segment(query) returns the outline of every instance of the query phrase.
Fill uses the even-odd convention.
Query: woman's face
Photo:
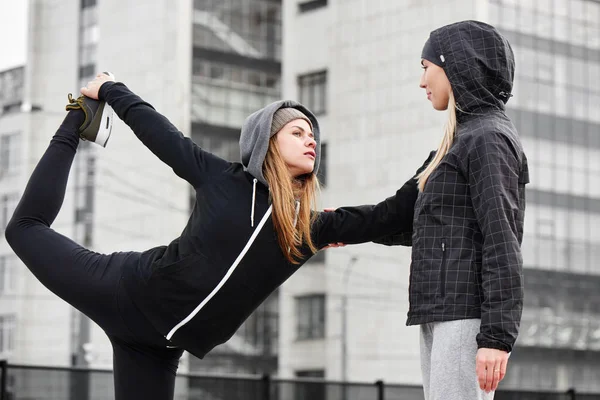
[[[303,119],[295,119],[286,124],[277,134],[275,140],[277,141],[279,152],[287,166],[291,176],[296,177],[310,173],[314,170],[316,155],[316,143],[314,135],[308,122]]]
[[[421,63],[424,70],[420,82],[420,87],[426,90],[427,95],[427,99],[431,101],[434,109],[439,110],[446,110],[448,106],[450,94],[452,89],[449,81],[443,69],[435,64],[425,59],[422,59]]]

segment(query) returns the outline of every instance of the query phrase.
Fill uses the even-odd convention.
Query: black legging
[[[42,284],[97,323],[107,334],[113,346],[113,356],[115,395],[116,400],[145,399],[168,400],[173,399],[175,376],[182,350],[167,347],[167,341],[150,324],[131,301],[122,287],[121,278],[123,269],[135,265],[140,253],[133,252],[104,255],[86,249],[50,228],[62,205],[69,173],[79,141],[77,127],[81,125],[83,118],[82,111],[70,111],[34,171],[13,216],[6,229],[6,239],[14,251]]]

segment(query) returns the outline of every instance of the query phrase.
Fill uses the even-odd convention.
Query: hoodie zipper
[[[446,291],[446,246],[445,241],[442,241],[441,246],[442,254],[442,258],[440,272],[440,283],[441,289],[440,287],[441,297],[445,299]]]
[[[251,247],[253,243],[268,219],[272,212],[272,206],[269,207],[246,244],[225,275],[217,285],[205,299],[185,318],[172,328],[170,332],[165,336],[167,340],[170,340],[177,331],[193,319],[200,311],[218,292],[231,276],[246,254]]]

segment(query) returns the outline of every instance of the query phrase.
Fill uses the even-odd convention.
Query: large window
[[[13,214],[18,202],[18,195],[14,193],[10,194],[0,195],[0,232],[3,232]]]
[[[299,101],[308,108],[316,115],[321,115],[326,113],[327,109],[327,71],[315,72],[298,76],[298,83]]]
[[[15,278],[16,268],[15,268],[17,260],[16,256],[12,255],[0,255],[0,295],[14,292],[15,288]]]
[[[600,75],[600,52],[598,52],[598,60],[587,59],[535,49],[513,43],[517,67],[514,88],[514,97],[508,103],[508,107],[518,107],[525,110],[591,122],[600,123],[600,115],[596,110],[596,105],[600,103],[600,80],[592,78]]]
[[[519,338],[519,343],[523,345],[536,346],[552,348],[575,348],[581,350],[600,351],[600,295],[597,289],[600,284],[600,277],[572,274],[560,271],[555,272],[529,269],[525,269],[525,275],[526,293],[521,332]],[[554,283],[560,281],[560,286]]]
[[[278,309],[279,305],[279,293],[276,291],[269,296],[260,306],[240,327],[236,333],[237,336],[243,339],[245,343],[252,345],[255,351],[263,355],[277,355],[278,351],[279,315]]]
[[[510,0],[491,0],[489,8],[490,22],[500,28],[518,32],[528,35],[543,37],[557,41],[598,50],[600,46],[600,3],[592,0],[524,0],[520,1]]]
[[[18,67],[0,72],[0,115],[11,112],[18,112],[21,107],[23,97],[24,77],[24,67]]]
[[[14,350],[15,328],[16,324],[16,320],[14,315],[0,315],[0,355],[4,355]]]
[[[600,213],[600,148],[595,148],[589,142],[586,147],[579,145],[573,145],[549,139],[523,137],[522,141],[526,151],[531,177],[535,177],[530,188],[547,192],[553,192],[560,196],[553,199],[547,199],[544,195],[537,196],[533,194],[527,198],[551,206],[555,205],[573,210]],[[522,122],[529,123],[526,121],[516,121],[518,126]],[[547,218],[553,220],[552,215]]]
[[[21,135],[18,133],[14,133],[10,134],[5,134],[0,136],[0,180],[5,176],[17,173],[20,167],[20,143]]]
[[[234,128],[239,130],[247,116],[280,98],[280,72],[269,72],[256,69],[198,58],[193,61],[192,106],[192,119],[196,122],[202,122],[213,125]]]
[[[312,339],[319,339],[325,337],[325,295],[320,294],[316,295],[301,296],[296,298],[297,335],[297,339],[301,340]]]
[[[80,83],[83,87],[89,80],[93,78],[98,71],[96,71],[97,52],[97,48],[99,40],[98,8],[95,0],[81,0],[79,40],[79,75]]]
[[[193,33],[193,42],[194,46],[247,56],[260,59],[281,60],[281,3],[270,0],[194,0]]]

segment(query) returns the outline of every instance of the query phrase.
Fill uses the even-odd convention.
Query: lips
[[[310,151],[303,154],[306,155],[307,155],[313,158],[314,160],[316,157],[316,153],[314,151]]]

